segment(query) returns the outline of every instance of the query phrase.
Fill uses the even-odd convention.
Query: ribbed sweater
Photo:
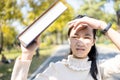
[[[69,54],[68,59],[64,59],[61,61],[57,61],[59,62],[53,63],[51,62],[49,66],[43,73],[39,73],[34,80],[94,80],[91,75],[90,73],[91,61],[88,61],[89,58],[88,57],[84,59],[78,59],[74,58],[71,54],[70,56]],[[115,56],[117,57],[104,61],[106,62],[100,63],[98,62],[97,66],[98,68],[98,74],[97,76],[98,80],[120,80],[120,77],[117,78],[116,79],[116,75],[119,75],[120,76],[119,73],[120,75],[120,55]],[[21,58],[17,58],[16,62],[15,63],[12,75],[11,80],[27,80],[27,77],[29,69],[31,62],[31,60],[25,60],[23,61],[19,59]]]

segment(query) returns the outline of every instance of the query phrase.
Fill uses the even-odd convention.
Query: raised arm
[[[92,18],[86,17],[82,17],[84,18],[76,19],[68,23],[69,27],[73,27],[76,28],[79,24],[84,23],[89,25],[94,29],[98,29],[102,31],[103,30],[107,27],[108,23],[107,25],[106,22]],[[109,39],[116,45],[119,50],[120,50],[120,41],[119,43],[120,39],[120,33],[119,33],[111,28],[110,27],[106,33],[105,32],[106,37],[107,35]]]
[[[39,46],[39,39],[36,39],[35,43],[34,43],[30,46],[27,48],[26,48],[21,45],[22,52],[21,56],[19,56],[16,60],[13,70],[11,78],[11,80],[27,80],[28,73],[29,69],[32,59],[33,56],[37,47]]]
[[[120,33],[119,33],[111,28],[106,32],[106,34],[112,41],[117,47],[120,51]]]

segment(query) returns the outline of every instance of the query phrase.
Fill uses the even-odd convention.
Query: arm
[[[15,62],[12,74],[11,79],[12,80],[27,80],[28,73],[31,62],[31,60],[22,60],[20,59],[22,58],[18,57]]]
[[[33,56],[35,51],[39,44],[39,40],[37,38],[37,41],[34,41],[36,42],[27,48],[24,48],[21,44],[22,54],[22,55],[16,59],[16,60],[13,70],[11,78],[11,80],[27,80],[27,77],[29,69],[32,59]]]
[[[78,25],[82,23],[87,24],[94,29],[97,29],[102,30],[106,28],[107,24],[103,21],[92,18],[86,17],[82,17],[84,18],[76,19],[68,23],[69,27],[72,27],[77,28]],[[119,33],[111,28],[106,32],[106,34],[104,35],[108,36],[109,39],[116,45],[119,50],[120,50],[120,41],[119,43],[120,39],[120,33]]]
[[[120,39],[120,33],[117,32],[111,28],[107,31],[107,33],[106,34],[117,47],[120,51],[120,41],[119,43]]]

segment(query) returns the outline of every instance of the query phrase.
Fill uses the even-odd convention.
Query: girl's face
[[[93,29],[86,24],[80,24],[75,30],[74,27],[71,31],[69,39],[70,41],[70,46],[73,54],[72,55],[76,58],[81,58],[79,59],[86,58],[87,57],[90,50],[93,45],[94,45],[95,41],[93,33]]]

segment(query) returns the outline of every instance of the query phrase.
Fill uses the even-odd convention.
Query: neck
[[[83,59],[87,58],[87,56],[83,57],[78,57],[74,55],[73,56],[74,58],[79,59]]]

